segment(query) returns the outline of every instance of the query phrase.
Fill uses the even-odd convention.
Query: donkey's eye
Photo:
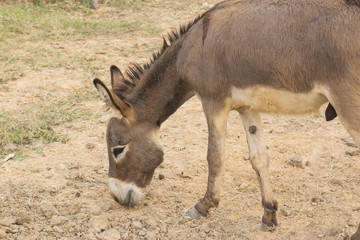
[[[117,147],[113,147],[112,150],[113,155],[116,160],[120,160],[120,159],[124,154],[126,146],[115,146]]]

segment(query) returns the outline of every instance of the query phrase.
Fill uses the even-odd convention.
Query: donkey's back
[[[205,14],[200,22],[194,27],[185,40],[183,50],[180,54],[185,58],[179,58],[181,72],[188,78],[200,95],[218,95],[228,96],[234,88],[243,90],[261,86],[273,89],[295,93],[308,93],[315,89],[323,95],[330,95],[327,91],[339,84],[354,85],[353,78],[356,73],[359,77],[360,49],[360,7],[352,6],[341,0],[291,0],[285,1],[265,0],[253,1],[225,1],[215,6]],[[325,101],[319,96],[312,95],[316,103]]]

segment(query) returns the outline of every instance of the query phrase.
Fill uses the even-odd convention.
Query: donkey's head
[[[151,181],[155,168],[163,161],[163,152],[158,140],[158,132],[159,128],[156,124],[152,124],[148,122],[141,122],[137,121],[136,114],[131,105],[121,96],[116,95],[113,91],[108,89],[99,79],[95,79],[94,84],[103,99],[113,112],[113,116],[108,122],[106,135],[109,161],[109,179],[108,181],[110,193],[114,198],[118,202],[125,205],[133,206],[140,201],[143,195],[140,189],[146,187]],[[117,82],[121,81],[123,77],[120,71],[116,66],[111,66],[111,77],[112,89]]]

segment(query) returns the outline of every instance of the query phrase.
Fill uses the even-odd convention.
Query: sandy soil
[[[280,226],[273,232],[263,232],[260,227],[263,210],[260,201],[260,194],[256,176],[250,165],[245,135],[239,116],[235,111],[230,114],[228,122],[225,173],[220,208],[213,209],[208,217],[197,221],[189,218],[185,215],[205,193],[207,180],[207,164],[206,160],[207,130],[205,119],[199,101],[193,97],[164,123],[161,130],[161,137],[165,153],[165,161],[156,171],[151,184],[145,191],[147,195],[141,204],[133,208],[121,207],[108,195],[107,182],[108,163],[105,140],[106,116],[97,120],[79,120],[58,126],[55,131],[69,136],[68,142],[48,144],[42,153],[27,152],[28,157],[21,162],[11,160],[0,165],[0,238],[12,239],[225,239],[341,239],[355,232],[360,219],[360,157],[347,155],[346,151],[356,149],[351,146],[351,138],[337,119],[331,122],[325,122],[322,108],[319,115],[294,116],[263,115],[263,122],[265,135],[271,158],[270,175],[276,197],[279,203],[278,219]],[[88,86],[92,79],[85,79],[80,73],[70,69],[45,70],[28,74],[16,81],[8,83],[9,91],[0,93],[0,102],[7,101],[8,108],[19,108],[39,91],[49,90],[65,96],[72,88],[84,85]],[[150,37],[131,35],[121,39],[104,36],[64,43],[64,48],[91,50],[95,57],[103,57],[103,68],[108,69],[110,65],[116,63],[123,69],[130,61],[143,61],[147,56],[139,56],[135,58],[104,57],[97,52],[112,53],[112,46],[125,47],[135,42],[151,44],[161,41]],[[167,29],[187,20],[202,9],[181,12],[176,16],[165,15],[153,20]],[[95,112],[102,110],[103,103],[99,101],[87,101],[85,107]],[[294,167],[289,164],[290,157],[302,157],[303,167]],[[108,82],[108,75],[98,76]],[[35,76],[38,81],[28,84]],[[158,177],[159,173],[165,176],[161,181]],[[57,80],[51,80],[55,74]]]

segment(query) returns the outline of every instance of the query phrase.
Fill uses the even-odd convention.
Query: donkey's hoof
[[[276,226],[275,225],[271,226],[265,225],[267,224],[262,223],[260,227],[260,230],[264,232],[274,232],[276,230]]]
[[[200,220],[201,217],[203,217],[194,207],[190,209],[187,216],[193,219]]]

